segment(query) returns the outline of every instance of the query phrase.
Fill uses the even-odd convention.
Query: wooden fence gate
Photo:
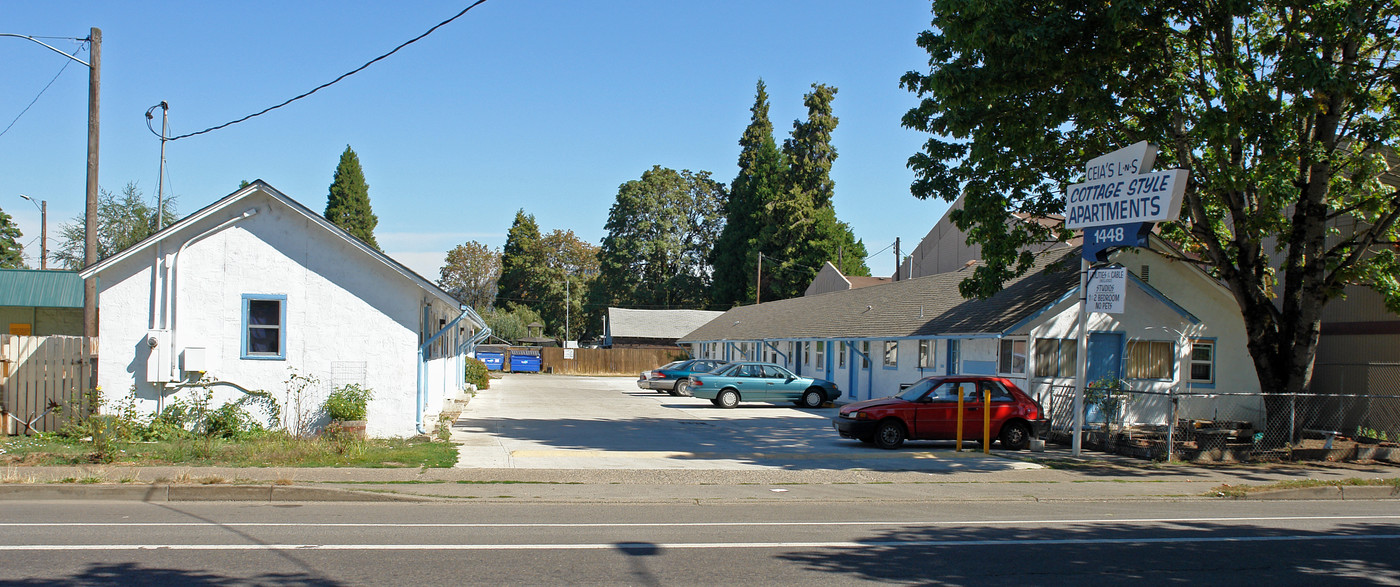
[[[689,358],[686,349],[676,347],[672,348],[620,349],[566,349],[554,347],[543,347],[541,351],[543,370],[557,374],[600,375],[626,375],[637,376],[641,371],[654,368],[679,359]],[[564,358],[571,353],[571,358]]]
[[[0,405],[4,415],[0,415],[0,434],[22,434],[29,432],[24,423],[42,415],[52,401],[64,408],[60,413],[51,413],[32,422],[33,431],[58,431],[71,415],[71,407],[80,405],[82,397],[82,337],[64,336],[30,337],[26,336],[0,335]]]

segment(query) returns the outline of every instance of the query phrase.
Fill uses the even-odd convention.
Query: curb
[[[1322,486],[1316,487],[1261,492],[1247,495],[1238,499],[1261,500],[1367,500],[1400,499],[1400,487],[1390,486]]]
[[[169,484],[120,486],[106,485],[69,485],[37,484],[33,485],[0,485],[0,501],[29,500],[82,500],[105,501],[180,502],[238,501],[247,502],[421,502],[435,500],[421,496],[298,486],[260,485],[173,485]]]

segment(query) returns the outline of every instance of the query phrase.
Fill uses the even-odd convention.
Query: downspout
[[[167,327],[171,333],[171,380],[177,380],[178,370],[174,354],[179,347],[177,333],[178,293],[178,262],[183,252],[188,245],[226,227],[257,214],[257,207],[249,209],[240,215],[217,225],[185,241],[170,258],[168,274],[166,279],[168,287],[167,300],[170,310],[165,317],[168,322]]]
[[[445,333],[451,331],[464,318],[469,315],[465,311],[434,334],[419,346],[416,407],[415,412],[415,428],[418,434],[426,434],[423,419],[427,399],[426,378],[427,358],[430,346]],[[425,305],[423,311],[423,324],[425,328],[429,323],[431,305]]]

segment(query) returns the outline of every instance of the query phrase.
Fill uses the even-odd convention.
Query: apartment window
[[[1074,339],[1036,339],[1034,349],[1035,377],[1054,377],[1065,378],[1076,377],[1077,341]]]
[[[847,352],[846,343],[843,341],[838,343],[837,355],[838,363],[838,368],[842,369],[846,369],[846,356]]]
[[[918,367],[921,369],[931,368],[933,364],[932,356],[933,348],[933,341],[924,340],[920,340],[918,344]]]
[[[1170,379],[1172,375],[1172,343],[1160,341],[1130,341],[1127,346],[1127,377],[1131,379]]]
[[[1214,369],[1215,355],[1214,350],[1215,342],[1203,340],[1193,340],[1191,350],[1189,368],[1189,381],[1200,383],[1214,383]]]
[[[1024,375],[1026,371],[1026,365],[1027,341],[1023,339],[1004,339],[1000,341],[999,366],[999,374]]]
[[[825,355],[825,341],[816,341],[816,369],[824,369],[825,363],[824,359]]]
[[[807,365],[811,365],[811,344],[809,343],[798,342],[797,344],[801,347],[802,359],[801,364]]]
[[[884,358],[883,363],[885,368],[897,368],[898,350],[898,341],[885,341],[884,346]]]
[[[286,295],[267,295],[245,294],[242,298],[242,359],[285,360],[286,334]]]
[[[862,368],[867,370],[870,366],[869,356],[871,351],[869,341],[862,341],[861,345],[862,353]]]

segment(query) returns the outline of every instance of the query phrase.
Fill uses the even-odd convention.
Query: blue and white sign
[[[1094,227],[1161,222],[1178,218],[1189,174],[1185,169],[1150,172],[1158,149],[1144,141],[1091,160],[1086,166],[1086,182],[1066,187],[1066,228],[1087,230]]]

